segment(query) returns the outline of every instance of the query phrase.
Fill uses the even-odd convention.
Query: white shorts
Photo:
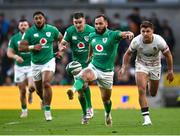
[[[32,77],[32,71],[31,66],[22,66],[22,67],[15,65],[14,68],[14,74],[15,72],[14,77],[14,82],[17,83],[23,82],[25,80],[31,77]]]
[[[146,73],[149,77],[149,79],[154,80],[160,80],[161,74],[161,66],[153,66],[155,67],[150,66],[146,66],[140,63],[137,63],[136,61],[136,65],[135,68],[136,66],[135,71],[137,72],[141,72]]]
[[[98,69],[92,64],[90,63],[87,68],[84,69],[91,69],[95,75],[97,82],[98,86],[106,89],[112,89],[113,83],[113,81],[114,71],[106,72],[104,72]]]
[[[31,63],[32,69],[32,73],[33,79],[34,81],[38,81],[42,79],[41,73],[45,71],[50,71],[55,72],[55,58],[52,58],[50,61],[42,65],[39,65]]]

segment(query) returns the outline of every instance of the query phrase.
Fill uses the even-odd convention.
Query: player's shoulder
[[[96,29],[92,26],[88,24],[85,25],[87,31],[92,32],[96,31],[94,30]]]
[[[71,33],[77,32],[76,31],[75,27],[76,26],[73,25],[69,26],[66,30],[66,32],[70,34]]]
[[[58,28],[50,24],[46,24],[46,27],[49,29],[56,29]]]
[[[89,38],[94,37],[96,34],[96,32],[93,32],[89,34]]]
[[[157,34],[153,34],[154,39],[158,41],[164,40],[163,39],[163,37],[161,35]]]

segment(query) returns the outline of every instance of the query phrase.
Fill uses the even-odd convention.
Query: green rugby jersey
[[[8,48],[12,48],[15,52],[16,55],[17,53],[17,55],[22,57],[24,61],[23,63],[18,63],[16,60],[15,63],[16,65],[21,66],[30,66],[31,61],[31,57],[30,52],[19,52],[18,50],[18,46],[22,38],[22,36],[21,32],[18,32],[18,33],[12,36],[8,44]]]
[[[114,69],[114,65],[115,59],[117,54],[118,44],[121,39],[121,32],[119,31],[114,31],[107,29],[104,34],[98,34],[95,32],[90,34],[89,38],[89,42],[92,47],[93,51],[93,57],[91,62],[94,66],[103,71],[113,71]]]
[[[42,45],[42,49],[39,51],[31,51],[32,58],[32,62],[35,64],[44,64],[46,63],[54,57],[53,48],[53,42],[59,38],[60,33],[57,28],[51,25],[47,24],[45,24],[42,29],[39,29],[34,25],[25,32],[22,38],[22,39],[27,41],[29,45],[33,45],[40,44]]]
[[[89,45],[89,34],[95,31],[95,30],[92,26],[85,24],[85,27],[83,32],[78,32],[75,27],[74,25],[69,27],[66,31],[64,35],[64,40],[68,42],[70,45],[70,46],[72,53],[72,57],[74,61],[76,61],[80,62],[83,68],[84,68],[89,64],[85,63],[87,59],[88,55]]]

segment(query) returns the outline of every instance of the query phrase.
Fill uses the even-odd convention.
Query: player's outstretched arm
[[[128,69],[128,68],[132,54],[132,53],[129,48],[128,48],[123,57],[123,63],[121,68],[118,73],[118,76],[122,76]]]
[[[174,76],[173,67],[173,60],[172,55],[169,49],[166,49],[163,53],[164,57],[165,56],[167,63],[168,74],[167,75],[167,79],[169,82],[170,83],[174,80]]]
[[[129,39],[130,40],[134,38],[134,34],[132,32],[128,31],[123,31],[125,32],[121,32],[121,35],[123,39]]]
[[[24,61],[22,57],[21,57],[14,53],[16,52],[12,49],[10,48],[9,47],[7,51],[7,55],[10,59],[11,58],[15,60],[19,63],[23,63]]]
[[[32,50],[33,51],[40,51],[42,49],[42,45],[38,44],[34,45],[29,45],[27,41],[23,40],[22,40],[19,45],[18,48],[18,50],[23,52],[27,52]]]

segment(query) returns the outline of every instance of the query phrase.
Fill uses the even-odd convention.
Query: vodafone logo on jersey
[[[80,50],[81,49],[85,48],[85,44],[81,42],[77,44],[77,46]]]
[[[95,48],[98,52],[102,52],[103,50],[103,46],[99,44],[98,43],[95,47]]]
[[[45,45],[47,42],[48,41],[44,38],[42,38],[41,37],[40,42],[41,45]]]

